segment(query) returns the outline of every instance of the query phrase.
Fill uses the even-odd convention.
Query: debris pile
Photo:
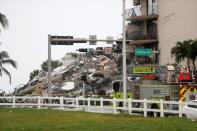
[[[52,86],[51,91],[53,96],[62,96],[71,97],[82,96],[83,92],[83,85],[85,85],[85,96],[99,95],[104,97],[107,96],[111,96],[113,91],[112,86],[112,82],[115,78],[115,77],[118,72],[118,67],[115,59],[112,54],[108,53],[107,55],[104,51],[104,53],[99,53],[95,52],[90,54],[89,53],[85,53],[81,54],[79,53],[74,57],[73,58],[71,54],[67,54],[63,59],[62,57],[62,65],[52,70]],[[16,95],[39,95],[46,96],[48,93],[47,72],[45,71],[40,71],[37,76],[36,76],[25,85],[17,89],[14,93]]]

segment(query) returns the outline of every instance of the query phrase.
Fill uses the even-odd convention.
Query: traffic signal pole
[[[126,65],[126,52],[131,52],[133,51],[126,50],[126,42],[129,42],[129,44],[132,44],[133,40],[126,40],[125,33],[125,24],[126,20],[125,7],[125,0],[123,0],[123,24],[122,28],[123,34],[123,39],[116,39],[118,40],[110,39],[94,39],[78,38],[74,38],[71,36],[54,36],[48,35],[48,95],[50,96],[52,95],[52,91],[51,89],[52,85],[51,78],[51,46],[54,45],[73,45],[73,43],[79,43],[96,42],[108,42],[113,44],[113,42],[120,43],[122,43],[123,47],[122,49],[123,61],[123,70],[122,74],[123,78],[123,96],[124,104],[123,102],[124,107],[126,107],[127,91],[127,82]],[[158,53],[158,51],[153,52],[156,53]]]
[[[51,96],[52,95],[51,86],[52,88],[51,81],[51,37],[52,36],[48,35],[48,96]]]
[[[131,42],[134,40],[126,40],[125,37],[125,33],[123,33],[123,40],[101,39],[95,39],[97,40],[82,38],[76,38],[70,39],[70,37],[65,37],[65,38],[61,36],[62,37],[48,35],[48,95],[50,96],[52,95],[51,86],[52,88],[51,75],[51,46],[54,45],[73,45],[73,43],[79,43],[96,42],[123,42],[123,52],[122,50],[123,54],[123,86],[124,98],[125,101],[126,97],[126,93],[125,95],[126,89],[126,81],[125,83],[126,79],[126,42]],[[124,31],[122,32],[125,32],[125,29],[123,29]],[[64,42],[66,43],[63,43]]]
[[[121,42],[124,40],[113,40],[103,39],[91,40],[93,39],[79,38],[70,39],[60,38],[54,38],[51,40],[56,41],[63,41],[68,42],[79,43],[94,42],[94,41],[99,42]],[[126,42],[133,42],[133,40],[126,40]]]

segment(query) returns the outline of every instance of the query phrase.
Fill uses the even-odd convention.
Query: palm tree
[[[30,73],[30,80],[31,80],[36,76],[38,76],[40,71],[36,69],[35,71],[34,69],[34,71]]]
[[[8,70],[3,66],[6,65],[10,65],[15,68],[17,68],[17,64],[14,60],[10,59],[10,58],[7,52],[5,51],[1,51],[0,54],[0,76],[4,75],[3,74],[3,73],[7,75],[8,75],[10,83],[11,85],[11,75]],[[7,28],[8,26],[8,20],[6,16],[4,14],[0,13],[0,24],[1,24],[3,28]],[[0,30],[1,32],[1,28]]]
[[[171,49],[171,57],[175,57],[175,61],[178,63],[179,63],[186,60],[187,62],[187,64],[190,72],[190,67],[191,55],[192,51],[191,53],[192,49],[191,51],[191,45],[193,41],[194,40],[186,40],[182,42],[178,41],[176,44],[176,46]]]
[[[191,45],[191,49],[192,49],[191,53],[191,57],[193,68],[195,78],[195,82],[197,82],[197,75],[195,62],[197,57],[197,39],[196,41],[195,39]]]
[[[3,74],[3,73],[7,75],[9,77],[10,83],[11,85],[11,75],[8,70],[3,66],[6,65],[10,65],[15,68],[17,68],[17,64],[14,60],[10,59],[10,58],[7,52],[5,51],[1,51],[0,54],[0,76],[4,75]]]
[[[8,21],[5,15],[1,13],[0,14],[0,24],[1,24],[3,28],[7,28],[8,26]],[[0,29],[0,31],[1,31],[1,30]]]
[[[171,50],[171,54],[172,58],[174,56],[175,58],[175,60],[177,63],[181,63],[179,62],[186,60],[187,62],[187,64],[190,72],[190,62],[192,62],[194,74],[195,76],[195,82],[197,82],[196,75],[196,70],[195,61],[197,57],[197,40],[193,41],[195,40],[186,40],[182,42],[177,42],[175,48],[174,46]]]

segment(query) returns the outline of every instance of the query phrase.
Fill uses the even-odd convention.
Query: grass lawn
[[[197,121],[193,122],[184,118],[173,117],[167,118],[146,118],[138,116],[134,116],[122,114],[117,115],[109,114],[101,114],[82,112],[71,112],[55,110],[48,110],[26,109],[8,109],[0,108],[0,131],[4,131],[17,130],[21,131],[25,130],[32,131],[58,131],[62,130],[69,131],[82,131],[80,130],[89,131],[132,131],[130,130],[137,131],[193,131],[197,131]]]

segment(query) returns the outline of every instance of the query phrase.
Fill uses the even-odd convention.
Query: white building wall
[[[170,52],[172,47],[175,46],[176,42],[191,39],[197,39],[197,0],[158,0],[158,16],[159,14],[158,23],[158,29],[159,47],[160,51],[159,62],[161,65],[169,63],[174,63],[174,61],[171,57]]]

